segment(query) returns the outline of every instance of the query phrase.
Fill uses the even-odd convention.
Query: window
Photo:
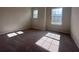
[[[51,12],[51,24],[60,25],[62,25],[62,8],[53,8]]]
[[[33,10],[33,18],[38,18],[38,10]]]

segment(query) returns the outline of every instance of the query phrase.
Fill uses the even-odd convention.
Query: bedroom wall
[[[32,28],[36,29],[45,30],[46,28],[46,21],[45,17],[46,19],[45,15],[46,16],[45,12],[46,14],[46,9],[43,7],[34,7],[33,6],[32,11],[36,9],[38,10],[38,18],[37,19],[33,19],[32,17]]]
[[[79,7],[72,7],[72,11],[71,20],[71,35],[73,39],[78,47],[79,49]]]
[[[2,7],[4,8],[0,7],[0,34],[2,34],[14,31],[18,30],[27,29],[31,27],[31,8],[15,7],[17,8],[13,7]]]
[[[47,30],[56,31],[66,33],[70,33],[70,24],[71,12],[71,8],[67,7],[64,7],[63,10],[62,23],[62,25],[57,25],[51,24],[51,11],[52,7],[48,8],[50,7],[46,8],[46,10],[47,14],[46,12],[47,16],[46,14],[47,23],[46,24]]]
[[[38,8],[37,6],[36,8],[32,8],[32,10],[37,9],[39,10],[39,15],[38,19],[33,19],[32,17],[32,28],[43,30],[48,30],[61,32],[66,33],[70,33],[70,24],[71,12],[71,8],[67,7],[63,8],[63,14],[62,23],[64,24],[60,25],[62,26],[56,25],[51,24],[51,11],[52,7],[40,7]]]

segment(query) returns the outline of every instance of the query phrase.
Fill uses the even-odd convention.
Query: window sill
[[[61,23],[50,23],[53,25],[59,25],[59,26],[63,24]]]

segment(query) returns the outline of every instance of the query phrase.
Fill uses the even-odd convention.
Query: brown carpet
[[[78,52],[79,50],[72,39],[71,39],[70,35],[61,33],[51,32],[47,31],[35,30],[26,30],[28,31],[23,30],[24,33],[22,34],[16,35],[18,36],[11,37],[9,38],[6,34],[2,35],[0,35],[0,52],[45,52],[50,51],[36,44],[35,43],[47,34],[49,33],[53,33],[58,34],[62,37],[59,38],[61,39],[57,41],[59,41],[58,50],[60,52]],[[50,34],[48,38],[51,38],[53,41],[53,39],[54,38],[50,37]],[[55,46],[54,50],[51,50],[54,51],[55,50],[56,51],[55,47],[56,48]],[[54,46],[52,43],[51,46]]]

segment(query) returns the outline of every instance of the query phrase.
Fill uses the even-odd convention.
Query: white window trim
[[[53,18],[52,13],[52,9],[59,9],[57,8],[52,8],[51,11],[51,24],[56,25],[62,25],[62,22],[62,20],[61,22],[61,23],[59,22],[60,23],[56,22],[52,22],[52,16]],[[63,13],[63,7],[62,9],[62,13]],[[61,17],[61,20],[63,19]],[[62,16],[64,15],[60,16],[62,17]]]
[[[39,13],[38,9],[33,9],[35,10],[32,11],[33,15],[32,14],[33,19],[38,19],[38,15],[39,15],[38,12]],[[36,10],[37,11],[37,14],[34,14],[34,11]]]

